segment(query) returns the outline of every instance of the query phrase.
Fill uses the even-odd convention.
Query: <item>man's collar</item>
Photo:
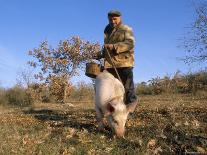
[[[109,23],[110,28],[113,29],[117,29],[123,24],[121,23],[115,27],[112,27]]]

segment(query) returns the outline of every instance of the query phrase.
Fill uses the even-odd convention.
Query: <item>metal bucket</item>
[[[96,78],[96,77],[101,71],[101,65],[93,62],[89,62],[91,63],[86,63],[86,66],[85,75],[92,78]]]

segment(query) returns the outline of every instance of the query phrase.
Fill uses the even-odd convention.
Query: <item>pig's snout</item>
[[[123,129],[117,128],[119,129],[115,129],[115,133],[118,138],[120,138],[124,137],[125,129]]]

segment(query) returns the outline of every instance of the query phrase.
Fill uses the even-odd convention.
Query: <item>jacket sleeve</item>
[[[135,40],[132,28],[131,28],[127,26],[126,26],[123,31],[124,35],[124,40],[120,42],[115,43],[114,46],[116,53],[118,54],[120,53],[129,51],[134,48]]]

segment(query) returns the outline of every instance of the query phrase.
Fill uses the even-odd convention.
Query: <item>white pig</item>
[[[95,107],[97,118],[98,126],[101,131],[104,127],[103,119],[105,115],[105,117],[107,117],[108,124],[110,125],[112,129],[115,133],[117,137],[122,137],[124,136],[125,128],[125,124],[127,120],[127,117],[130,111],[130,107],[127,107],[124,103],[124,96],[125,92],[123,84],[111,74],[106,71],[104,71],[98,75],[95,80]]]

